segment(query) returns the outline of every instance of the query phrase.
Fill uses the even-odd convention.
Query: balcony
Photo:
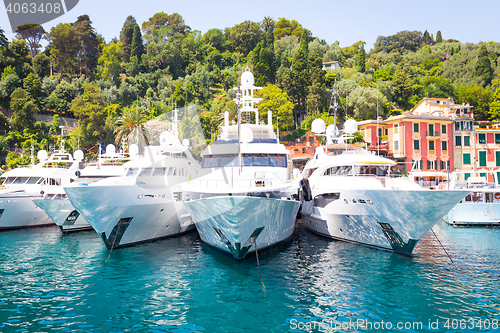
[[[440,138],[441,134],[441,132],[439,131],[435,131],[431,132],[427,132],[426,134],[426,138],[429,139],[436,138]]]

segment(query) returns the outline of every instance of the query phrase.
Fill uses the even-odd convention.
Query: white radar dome
[[[354,134],[356,131],[357,133],[357,124],[355,120],[353,119],[348,119],[344,124],[344,131],[348,134]]]
[[[114,145],[112,144],[108,144],[106,147],[106,155],[110,155],[110,156],[115,154],[116,153],[116,149]]]
[[[253,85],[254,83],[254,77],[252,73],[248,68],[242,73],[241,78],[241,85]]]
[[[319,134],[325,132],[325,126],[326,128],[325,122],[321,119],[316,119],[312,122],[311,127],[311,129],[314,133]]]
[[[83,160],[84,156],[84,154],[82,150],[76,150],[73,154],[74,159],[78,161],[79,161]]]
[[[241,142],[246,143],[252,142],[253,140],[253,134],[252,130],[248,127],[242,127],[241,130]]]
[[[132,156],[137,156],[139,152],[139,148],[136,144],[132,144],[131,146],[130,144],[129,150],[129,154]]]
[[[44,150],[40,150],[39,152],[38,150],[37,157],[40,161],[44,161],[48,159],[48,153]]]

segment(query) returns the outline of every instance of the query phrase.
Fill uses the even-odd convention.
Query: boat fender
[[[304,201],[312,201],[312,195],[311,190],[308,179],[302,179],[300,183],[301,184],[302,196]]]
[[[496,200],[500,200],[500,193],[498,192],[497,191],[494,195],[494,197]]]

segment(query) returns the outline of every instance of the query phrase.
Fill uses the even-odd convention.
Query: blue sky
[[[212,28],[224,29],[247,20],[260,22],[266,16],[271,16],[276,20],[280,17],[296,20],[318,37],[325,40],[330,44],[339,41],[341,47],[349,46],[360,40],[366,41],[366,50],[372,49],[378,35],[387,36],[403,30],[411,30],[428,31],[435,36],[439,29],[442,33],[443,39],[456,39],[464,43],[468,42],[493,41],[500,42],[500,30],[497,24],[500,11],[500,0],[479,0],[475,1],[453,0],[423,0],[415,1],[401,0],[357,1],[341,0],[313,0],[297,1],[269,0],[237,1],[221,0],[215,1],[203,0],[142,0],[138,1],[126,0],[80,0],[77,6],[66,14],[44,25],[46,31],[59,23],[73,23],[79,15],[88,14],[93,22],[93,27],[108,41],[119,34],[127,15],[134,15],[139,25],[157,12],[179,13],[190,27],[203,33]],[[9,25],[6,11],[3,7],[0,11],[0,25],[7,33],[7,37],[11,40],[14,36]]]

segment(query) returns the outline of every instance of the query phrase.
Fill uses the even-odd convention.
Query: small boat
[[[276,245],[291,237],[295,229],[295,222],[300,203],[297,199],[291,197],[298,192],[298,183],[294,181],[291,156],[285,146],[279,143],[272,125],[272,115],[269,111],[267,124],[259,122],[258,112],[254,104],[261,99],[253,98],[253,92],[259,88],[254,86],[254,75],[247,69],[241,76],[242,103],[244,108],[239,108],[239,124],[229,125],[229,114],[226,112],[224,125],[216,144],[209,145],[202,153],[202,169],[204,175],[186,184],[185,191],[197,195],[198,199],[192,198],[185,201],[186,206],[194,220],[202,241],[233,256],[238,260],[244,259],[247,254]],[[241,123],[241,111],[255,112],[255,123]]]
[[[62,186],[57,186],[45,191],[44,197],[34,198],[33,201],[37,206],[44,210],[60,229],[63,233],[80,231],[85,230],[92,230],[92,226],[87,221],[73,206],[69,200]],[[98,157],[98,161],[90,163],[82,170],[77,172],[77,179],[74,181],[79,184],[88,184],[106,178],[123,176],[124,171],[123,164],[132,158],[129,154],[121,152],[116,152],[114,145],[111,144],[106,147],[106,152]]]
[[[315,156],[306,164],[303,173],[301,192],[303,199],[301,223],[308,229],[321,235],[334,239],[356,243],[409,255],[422,237],[455,205],[468,194],[468,191],[458,190],[436,190],[424,189],[407,177],[393,175],[396,164],[393,160],[373,154],[359,147],[345,144],[345,138],[334,143],[335,139],[329,138],[329,147],[317,147]],[[347,120],[345,124],[347,135],[356,132],[356,124],[354,120]],[[318,132],[324,132],[324,122]]]
[[[161,142],[159,146],[150,146],[146,147],[144,156],[128,162],[123,165],[125,175],[121,177],[113,177],[87,184],[76,183],[63,187],[73,207],[81,213],[99,235],[108,249],[113,249],[153,240],[177,235],[194,229],[194,224],[183,203],[182,183],[197,176],[200,168],[199,164],[193,157],[186,146],[180,143],[176,129],[161,133]]]
[[[76,151],[74,156],[64,151],[64,140],[61,144],[61,149],[53,153],[49,157],[46,151],[42,150],[37,153],[37,157],[41,163],[22,166],[2,174],[3,184],[4,189],[0,190],[0,229],[12,229],[53,225],[54,221],[41,209],[34,204],[32,199],[44,197],[45,193],[50,193],[61,186],[67,185],[76,179],[76,172],[83,157],[82,151]],[[34,161],[34,157],[32,153],[32,161]]]
[[[498,185],[497,173],[493,171],[485,171],[481,170],[478,176],[473,176],[466,179],[460,180],[459,175],[469,174],[472,172],[458,171],[453,172],[450,180],[449,187],[453,189],[470,191],[470,193],[446,214],[443,220],[447,223],[454,226],[500,226],[500,189]],[[493,178],[493,183],[487,183],[488,174],[491,174]]]

